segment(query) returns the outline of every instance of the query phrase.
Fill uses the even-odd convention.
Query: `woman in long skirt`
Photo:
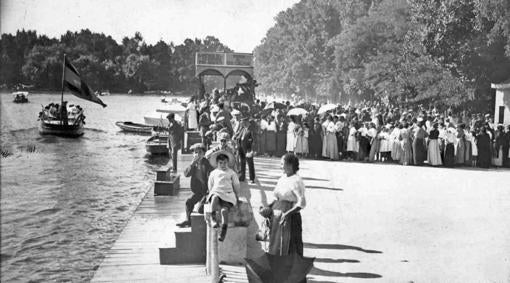
[[[464,130],[465,126],[462,124],[457,127],[457,144],[455,158],[456,162],[455,160],[456,165],[464,165],[466,157],[466,146],[465,144],[466,142]]]
[[[296,137],[295,130],[296,128],[295,117],[291,115],[287,130],[287,134],[286,151],[289,152],[294,152],[296,141]]]
[[[309,136],[308,140],[310,153],[312,158],[317,159],[321,157],[322,153],[322,126],[318,117],[315,120],[313,125],[309,132]]]
[[[370,151],[369,156],[369,162],[373,162],[379,159],[378,158],[378,157],[380,149],[380,139],[378,135],[378,132],[376,128],[374,123],[371,123],[371,127],[369,130],[369,135],[371,139],[370,143],[371,143]]]
[[[381,156],[381,161],[385,162],[391,158],[392,144],[391,145],[389,130],[390,130],[389,126],[385,126],[382,130],[378,135],[378,137],[380,141],[380,149],[379,149]]]
[[[399,126],[395,126],[390,135],[391,145],[392,143],[391,157],[393,161],[399,161],[401,156],[401,143],[399,138],[400,136],[400,132],[402,128],[402,124],[397,125]]]
[[[298,125],[297,126],[295,131],[296,139],[295,152],[298,157],[302,157],[307,154],[308,154],[308,135],[307,133],[305,137],[305,130],[304,126]]]
[[[471,155],[472,153],[471,162],[471,166],[473,167],[477,167],[478,157],[477,138],[476,132],[473,130],[471,133]]]
[[[496,133],[496,137],[495,141],[494,150],[493,165],[497,167],[502,167],[503,165],[503,147],[505,136],[504,137],[505,134],[502,126],[498,126],[498,130]]]
[[[444,161],[444,165],[447,167],[453,167],[455,164],[455,146],[454,148],[455,139],[456,133],[455,135],[455,130],[451,128],[448,128],[445,133],[446,137],[445,142]]]
[[[278,127],[276,137],[276,156],[280,157],[284,155],[285,154],[287,141],[286,142],[287,130],[287,126],[286,124],[283,120],[278,123]]]
[[[352,121],[351,123],[347,140],[347,153],[348,157],[350,160],[357,159],[357,154],[359,150],[359,149],[356,136],[357,132],[354,121],[353,123]]]
[[[435,166],[439,166],[442,165],[441,155],[439,145],[438,139],[439,135],[438,127],[438,123],[434,123],[433,128],[430,132],[429,136],[428,149],[427,157],[429,165]]]
[[[274,255],[286,255],[297,254],[303,257],[302,222],[300,211],[306,207],[305,188],[302,178],[296,174],[299,169],[299,160],[293,153],[287,153],[282,159],[282,165],[284,173],[277,183],[273,193],[276,200],[260,211],[263,216],[270,218],[269,248],[268,253]],[[268,216],[265,212],[269,212]]]
[[[491,164],[491,142],[489,134],[487,134],[486,129],[485,127],[481,127],[480,131],[477,137],[478,165],[478,167],[483,168],[489,168]]]
[[[272,116],[269,116],[267,129],[266,132],[266,150],[269,155],[269,156],[273,156],[275,154],[276,150],[276,136],[277,130],[276,123],[273,118]]]
[[[409,129],[407,123],[404,123],[403,127],[400,133],[401,147],[401,154],[400,163],[403,165],[412,165],[413,163],[413,156],[412,147],[411,134]]]
[[[338,160],[339,158],[337,142],[336,137],[336,129],[335,125],[332,120],[330,116],[328,119],[329,123],[327,124],[326,131],[326,137],[325,135],[326,143],[326,148],[323,148],[323,156],[332,160]]]
[[[415,165],[419,166],[423,165],[423,164],[427,157],[427,149],[425,141],[425,139],[428,135],[426,131],[423,128],[423,122],[418,122],[418,127],[416,131],[415,130],[415,134],[413,142],[413,160]]]
[[[369,156],[370,146],[370,140],[368,136],[368,130],[364,124],[358,131],[359,141],[359,145],[358,160],[361,161],[365,161],[366,158],[367,160]]]
[[[473,137],[470,131],[464,130],[465,134],[465,148],[466,146],[465,153],[465,160],[464,165],[469,166],[471,166],[472,162],[472,141]]]

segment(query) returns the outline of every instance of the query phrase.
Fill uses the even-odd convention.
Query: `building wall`
[[[510,89],[497,89],[496,92],[495,107],[495,111],[494,120],[495,124],[499,124],[500,122],[500,111],[501,107],[504,107],[503,114],[503,124],[506,125],[510,125]]]

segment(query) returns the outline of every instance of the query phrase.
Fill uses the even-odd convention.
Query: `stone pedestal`
[[[172,175],[174,174],[170,175],[169,180],[157,180],[155,183],[154,191],[154,195],[164,195],[175,196],[178,194],[180,187],[180,175]]]
[[[222,264],[240,265],[244,264],[244,260],[247,256],[247,235],[248,227],[229,227],[225,238],[223,242],[218,242],[218,247],[219,263]]]

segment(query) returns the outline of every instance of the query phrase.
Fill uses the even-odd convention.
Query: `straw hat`
[[[213,167],[217,167],[217,163],[216,159],[218,155],[223,154],[227,156],[229,161],[228,162],[228,166],[231,168],[233,168],[235,162],[235,158],[233,154],[231,152],[224,150],[220,150],[213,152],[208,158],[208,159],[210,163]]]
[[[206,148],[204,144],[202,143],[197,143],[193,144],[190,148],[190,150],[201,149],[205,151]]]

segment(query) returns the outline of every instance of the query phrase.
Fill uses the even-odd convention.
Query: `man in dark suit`
[[[205,152],[205,145],[198,143],[200,144],[195,144],[189,148],[193,150],[193,159],[190,165],[185,169],[184,173],[186,177],[191,177],[190,184],[192,196],[186,200],[186,219],[182,222],[177,224],[177,226],[182,227],[191,227],[191,214],[195,205],[203,199],[207,195],[208,191],[208,181],[209,175],[213,168],[210,164],[208,160],[204,158]],[[201,212],[200,208],[198,213],[203,213],[203,207]]]
[[[246,163],[248,163],[249,175],[251,182],[254,183],[255,181],[255,174],[253,157],[254,155],[252,149],[254,138],[253,132],[249,128],[249,124],[248,117],[241,118],[241,124],[237,132],[232,139],[236,142],[238,152],[240,159],[240,172],[239,180],[244,181],[245,179]]]
[[[181,146],[183,139],[184,132],[183,128],[175,119],[175,113],[170,113],[167,117],[169,124],[168,132],[169,132],[168,142],[168,146],[170,157],[172,160],[172,169],[173,173],[177,173],[177,153]]]

